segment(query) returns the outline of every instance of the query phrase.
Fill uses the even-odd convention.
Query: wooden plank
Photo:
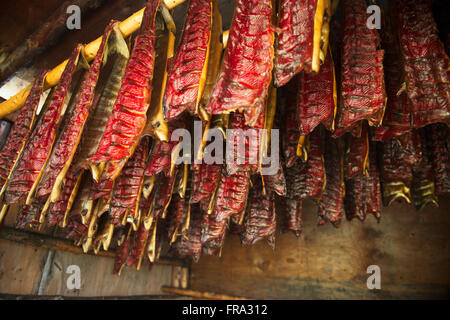
[[[183,261],[171,258],[161,259],[162,263],[158,263],[150,268],[148,264],[144,264],[140,271],[128,267],[123,270],[120,277],[112,274],[113,262],[111,258],[115,254],[111,252],[103,253],[97,256],[91,255],[81,255],[82,251],[67,241],[56,239],[43,235],[5,228],[0,234],[0,294],[33,295],[33,294],[75,297],[90,296],[95,297],[144,296],[164,294],[161,290],[162,285],[171,285],[173,265],[183,265]],[[66,271],[69,265],[76,265],[80,267],[81,273],[81,290],[69,290],[66,285],[69,275]],[[43,266],[50,250],[64,250],[54,252],[48,268],[45,281],[41,283]]]
[[[43,292],[44,295],[54,295],[88,297],[130,296],[145,295],[159,295],[163,294],[161,287],[164,285],[170,285],[172,267],[165,265],[155,265],[150,269],[146,264],[138,272],[136,269],[128,267],[123,270],[120,276],[112,274],[113,265],[111,259],[104,257],[96,257],[88,255],[81,256],[65,252],[56,252],[48,279],[46,288]],[[70,275],[66,273],[67,267],[71,265],[76,265],[80,268],[81,274],[81,286],[80,290],[69,290],[67,287],[67,280]]]
[[[38,289],[40,278],[41,280],[41,271],[46,259],[48,250],[41,248],[31,247],[16,243],[4,240],[0,240],[0,293],[5,294],[15,294],[19,295],[26,294],[36,294]]]
[[[304,214],[304,231],[299,240],[293,234],[284,234],[277,237],[275,252],[265,242],[260,242],[250,247],[242,247],[237,236],[230,236],[226,239],[222,258],[202,256],[199,263],[191,265],[191,281],[190,289],[198,291],[212,291],[234,296],[244,296],[252,298],[316,299],[383,298],[448,298],[450,294],[450,235],[448,231],[450,227],[450,198],[441,199],[441,208],[429,208],[417,213],[410,205],[396,204],[384,211],[380,224],[371,216],[363,223],[355,220],[351,222],[344,221],[338,230],[330,225],[317,227],[316,206],[310,202],[305,203]],[[368,290],[366,284],[368,276],[366,272],[368,266],[374,264],[381,267],[381,290]]]
[[[32,232],[19,230],[7,227],[3,227],[0,232],[0,239],[7,240],[25,245],[46,249],[69,252],[76,254],[84,254],[84,253],[81,247],[76,246],[69,240],[55,238],[48,235],[39,234]],[[167,257],[161,257],[157,263],[165,265],[176,265],[181,266],[186,264],[184,260]],[[114,258],[115,254],[114,250],[110,250],[108,251],[101,251],[96,255],[91,251],[87,254],[99,256]]]
[[[110,256],[103,256],[83,255],[67,251],[56,251],[52,260],[47,278],[40,288],[40,294],[47,295],[80,297],[85,296],[102,297],[109,297],[145,295],[162,295],[161,286],[171,284],[172,270],[172,265],[157,264],[150,269],[148,265],[144,265],[140,271],[130,268],[125,268],[120,277],[112,274],[113,262]],[[37,239],[27,242],[30,246],[4,239],[0,239],[0,294],[36,295],[42,275],[42,270],[47,256],[49,245],[40,245],[41,240]],[[76,265],[80,267],[81,273],[81,290],[69,290],[66,285],[69,275],[66,271],[69,265]],[[180,263],[169,259],[167,263]]]

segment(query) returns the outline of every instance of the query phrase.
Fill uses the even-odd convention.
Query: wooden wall
[[[427,208],[419,212],[403,204],[396,204],[384,210],[380,224],[371,216],[363,223],[356,221],[344,221],[338,229],[329,225],[317,227],[316,207],[311,203],[306,203],[304,210],[304,230],[299,240],[291,233],[277,235],[275,252],[263,240],[252,247],[242,247],[237,236],[229,236],[226,240],[221,258],[202,256],[199,263],[191,265],[190,289],[250,298],[299,299],[373,299],[450,298],[450,198],[441,199],[441,208]],[[47,281],[42,282],[42,273],[49,251],[26,246],[6,240],[0,240],[0,294],[33,294],[75,296],[117,296],[162,295],[161,286],[170,286],[171,266],[155,265],[151,271],[144,267],[141,271],[127,268],[120,277],[111,274],[112,258],[87,255],[81,255],[55,251]],[[81,267],[82,285],[81,290],[68,291],[66,285],[67,278],[66,269],[72,263]],[[367,290],[367,266],[374,264],[381,268],[381,290]]]
[[[155,295],[163,295],[161,287],[171,285],[172,265],[154,265],[151,269],[145,264],[139,272],[134,268],[125,268],[120,276],[112,274],[114,260],[112,257],[88,255],[48,249],[33,237],[33,241],[27,241],[28,245],[24,245],[16,241],[21,241],[20,237],[14,237],[15,241],[7,240],[5,234],[14,227],[17,209],[13,206],[6,219],[3,232],[0,236],[0,294],[27,295],[42,295],[75,297],[130,296],[144,295],[148,296]],[[68,290],[66,283],[70,273],[65,273],[69,265],[76,265],[80,267],[81,275],[81,290]],[[43,230],[36,232],[45,236],[51,236],[55,233],[55,228],[43,228]]]
[[[101,257],[90,255],[83,255],[26,246],[7,240],[0,239],[0,294],[33,295],[94,296],[162,295],[161,286],[171,284],[172,266],[168,265],[155,265],[151,271],[145,266],[139,271],[131,268],[124,269],[121,276],[112,275],[113,259],[106,257]],[[111,19],[123,20],[136,11],[145,6],[145,0],[114,0],[105,2],[102,7],[82,16],[81,30],[67,30],[59,41],[34,58],[31,65],[23,68],[18,72],[17,76],[25,80],[32,81],[34,75],[44,68],[52,68],[69,56],[75,44],[79,42],[86,43],[93,40],[103,33],[103,29]],[[13,21],[8,28],[0,28],[0,43],[5,44],[17,45],[26,37],[26,33],[39,25],[38,20],[42,20],[64,1],[60,0],[53,0],[42,4],[35,1],[29,4],[20,6],[10,3],[8,7],[12,12],[11,17]],[[66,285],[67,277],[66,270],[68,266],[75,264],[81,268],[81,289],[69,291]],[[5,223],[5,227],[13,227],[15,222],[16,208],[11,208]],[[11,34],[11,28],[15,29],[21,21],[16,16],[32,19],[26,24],[22,24],[15,35]],[[43,269],[50,256],[48,277],[43,277]],[[53,233],[53,229],[45,229],[40,232],[47,235]],[[18,12],[17,8],[27,7],[27,13]]]
[[[29,295],[72,296],[86,297],[152,295],[162,295],[161,286],[170,285],[172,267],[167,265],[156,265],[151,269],[144,267],[139,271],[131,268],[125,268],[120,277],[112,274],[113,260],[112,258],[89,255],[82,255],[58,251],[52,253],[50,267],[47,279],[43,278],[44,265],[49,255],[49,250],[19,244],[6,240],[0,240],[0,294]],[[66,285],[69,275],[66,268],[71,265],[76,265],[80,267],[81,273],[81,290],[69,290]]]
[[[199,263],[191,265],[191,289],[196,290],[217,292],[230,295],[253,298],[292,299],[371,299],[450,298],[450,198],[441,199],[441,208],[427,208],[417,213],[412,207],[402,204],[396,204],[384,210],[380,224],[371,216],[363,223],[355,220],[351,222],[344,221],[338,229],[330,225],[317,226],[316,206],[311,202],[304,206],[304,232],[298,240],[293,234],[283,234],[277,236],[275,252],[263,240],[251,247],[242,247],[238,236],[229,236],[226,240],[221,258],[202,256]],[[381,290],[368,290],[366,285],[367,277],[366,268],[374,264],[381,268]]]

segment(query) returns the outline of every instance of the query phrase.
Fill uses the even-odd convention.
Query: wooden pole
[[[230,296],[222,294],[218,294],[209,292],[204,292],[192,290],[178,288],[163,286],[162,291],[166,293],[192,297],[200,299],[217,300],[250,300],[247,298]]]
[[[31,84],[6,101],[0,104],[0,119],[9,114],[19,109],[24,103],[28,95],[31,88]],[[124,37],[125,38],[137,31],[140,27],[142,20],[145,7],[132,15],[120,23],[119,28]],[[66,60],[47,73],[44,85],[44,90],[48,89],[54,86],[58,83],[68,61]],[[101,42],[101,36],[85,46],[83,51],[88,62],[92,61],[97,52]],[[172,9],[185,1],[186,0],[163,0],[164,3],[168,9]]]

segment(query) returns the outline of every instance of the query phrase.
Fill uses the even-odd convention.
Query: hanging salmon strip
[[[132,266],[136,265],[138,271],[140,270],[143,260],[145,253],[145,251],[150,234],[150,230],[146,229],[144,224],[141,224],[138,230],[135,234],[130,254],[126,263],[127,266]]]
[[[94,180],[98,182],[100,173],[97,167],[88,160],[97,150],[106,128],[109,116],[111,115],[121,85],[121,81],[124,74],[129,56],[129,52],[128,47],[117,25],[113,25],[113,31],[108,38],[107,63],[111,65],[111,71],[104,76],[107,78],[101,93],[98,97],[98,101],[95,105],[95,107],[90,113],[82,136],[82,140],[79,147],[79,155],[76,160],[77,169],[90,169],[92,173]]]
[[[195,203],[199,202],[204,199],[209,199],[213,193],[216,189],[219,181],[222,168],[222,165],[210,164],[212,165],[201,163],[198,169],[194,171],[192,185],[192,196],[190,200],[191,203]]]
[[[37,201],[33,201],[29,206],[25,204],[21,206],[17,214],[15,227],[21,229],[23,229],[27,227],[31,227],[32,228],[39,220],[39,215],[41,207],[39,205]]]
[[[0,154],[0,184],[1,188],[0,197],[2,197],[6,188],[11,173],[16,163],[23,151],[26,143],[30,135],[35,122],[36,114],[43,88],[45,76],[48,71],[42,71],[35,80],[32,88],[16,120],[13,125],[3,148]]]
[[[320,67],[320,62],[325,56],[327,51],[329,28],[329,21],[331,18],[330,6],[331,0],[282,0],[280,7],[280,20],[279,27],[280,29],[277,47],[275,66],[275,82],[278,87],[282,86],[289,82],[297,73],[304,69],[310,71],[318,72]]]
[[[384,20],[384,25],[382,31],[382,46],[385,51],[384,64],[387,99],[386,110],[384,116],[382,126],[375,129],[374,140],[380,141],[384,141],[393,137],[399,137],[407,133],[411,130],[411,108],[407,93],[401,89],[404,82],[403,66],[400,46],[396,37],[396,32],[393,21],[394,21],[393,5],[388,5],[388,18]]]
[[[220,256],[223,244],[225,239],[227,223],[228,219],[218,220],[215,212],[210,214],[204,214],[203,217],[201,235],[202,253],[209,255],[213,255]],[[202,211],[205,212],[205,210]]]
[[[379,37],[376,29],[369,29],[366,24],[367,22],[366,3],[364,0],[343,0],[344,16],[344,37],[342,46],[341,89],[341,104],[338,113],[335,136],[338,136],[354,128],[360,120],[367,119],[371,126],[380,126],[383,115],[386,101],[384,82],[383,63],[384,50],[377,50],[379,43]]]
[[[245,117],[242,113],[236,112],[232,116],[230,123],[230,129],[234,130],[231,134],[227,136],[227,143],[232,144],[234,152],[228,153],[226,155],[226,166],[228,175],[235,174],[238,170],[246,171],[257,172],[261,161],[260,157],[262,148],[260,130],[264,128],[264,113],[261,112],[258,120],[253,127],[245,126]]]
[[[98,148],[96,152],[90,159],[94,164],[109,163],[116,168],[115,169],[112,176],[107,178],[114,179],[119,174],[121,169],[136,147],[140,136],[146,124],[146,115],[150,100],[154,67],[155,53],[156,26],[155,22],[157,10],[161,0],[149,0],[145,10],[140,32],[136,38],[129,62],[124,75],[122,79],[122,83],[115,102],[112,113],[108,119],[105,131]]]
[[[417,210],[420,210],[430,204],[439,207],[438,200],[435,193],[434,174],[432,156],[428,147],[429,145],[426,128],[419,128],[418,133],[422,150],[421,148],[422,155],[420,165],[414,170],[411,191],[413,202]]]
[[[250,184],[250,173],[247,171],[239,171],[232,175],[228,175],[223,171],[216,196],[215,211],[216,220],[221,221],[226,219],[231,216],[240,214],[246,209],[248,195]]]
[[[60,81],[54,92],[48,107],[39,123],[33,132],[11,176],[5,195],[5,204],[11,204],[17,202],[25,198],[28,205],[31,203],[31,199],[50,155],[54,142],[59,121],[66,96],[79,60],[80,54],[82,49],[82,45],[78,45],[73,52],[67,64]]]
[[[171,157],[173,148],[179,143],[176,141],[164,142],[166,141],[156,141],[152,149],[149,163],[145,171],[145,176],[152,176],[156,175],[161,172],[164,172],[164,174],[169,175],[171,167]]]
[[[172,246],[172,250],[176,253],[175,254],[181,257],[191,256],[194,261],[198,262],[202,251],[201,234],[202,226],[203,214],[198,205],[194,205],[191,210],[191,217],[188,230],[185,237],[178,237],[176,241]]]
[[[297,159],[297,148],[300,137],[298,109],[298,105],[299,83],[300,85],[299,77],[296,77],[287,84],[287,85],[280,89],[281,93],[279,96],[279,104],[284,115],[284,122],[281,127],[282,135],[282,145],[285,162],[287,168],[292,167]]]
[[[324,123],[327,129],[331,131],[334,129],[334,120],[337,104],[336,82],[335,78],[334,65],[330,51],[325,61],[318,73],[311,73],[301,72],[300,77],[298,112],[298,117],[300,134],[303,136],[310,134],[320,123]]]
[[[272,192],[277,194],[280,196],[285,196],[287,192],[287,188],[285,176],[283,167],[281,161],[279,164],[279,169],[276,174],[270,175],[265,175],[261,176],[266,192]]]
[[[170,120],[181,114],[184,110],[188,110],[192,114],[197,113],[198,106],[204,90],[212,42],[212,34],[214,19],[213,10],[217,10],[217,0],[191,0],[189,6],[186,18],[182,37],[168,75],[167,86],[164,98],[165,119]]]
[[[380,172],[382,181],[383,203],[386,207],[394,201],[398,199],[402,199],[411,204],[411,189],[413,177],[413,169],[415,169],[421,164],[422,155],[420,141],[418,138],[417,130],[414,130],[408,134],[408,138],[406,146],[402,146],[396,139],[389,139],[383,142],[381,152]]]
[[[287,168],[286,171],[287,197],[291,199],[296,199],[303,200],[309,198],[315,198],[321,196],[325,183],[325,171],[322,147],[322,134],[320,129],[316,129],[309,137],[309,147],[308,158],[306,162],[302,162],[299,158],[291,168]]]
[[[275,243],[276,220],[274,196],[271,192],[267,194],[263,194],[263,190],[261,182],[256,182],[250,192],[249,199],[249,203],[246,210],[246,214],[241,235],[241,242],[245,245],[251,245],[262,239],[266,239],[271,247],[274,249]],[[258,176],[257,181],[260,181]]]
[[[175,173],[171,176],[165,176],[162,172],[158,176],[158,183],[156,191],[152,214],[154,218],[165,217],[167,210],[172,198],[172,194],[174,190],[176,177],[177,176]]]
[[[174,164],[172,164],[172,153],[174,149],[179,143],[179,141],[164,141],[156,140],[154,144],[150,153],[149,160],[148,164],[145,170],[145,176],[155,176],[161,172],[163,172],[167,176],[173,173]],[[172,121],[168,131],[171,137],[174,130],[186,127],[182,119]]]
[[[441,195],[450,193],[450,129],[444,124],[433,124],[426,127],[427,133],[427,143],[433,164],[435,187],[436,185],[436,194]]]
[[[114,225],[125,224],[127,216],[131,216],[133,219],[137,218],[139,198],[140,198],[144,176],[144,171],[149,149],[149,137],[144,137],[139,144],[133,155],[126,164],[119,176],[116,180],[113,194],[111,202],[110,216]]]
[[[118,232],[120,244],[116,250],[116,254],[114,262],[113,273],[120,275],[123,269],[126,264],[129,257],[132,245],[132,238],[130,225],[125,227],[121,227]]]
[[[75,170],[73,165],[71,165],[66,175],[62,184],[62,190],[60,195],[58,199],[50,204],[48,225],[51,226],[58,224],[62,227],[65,227],[64,222],[64,218],[70,210],[74,201],[82,178],[82,174],[78,174]]]
[[[380,177],[377,165],[375,144],[373,142],[370,146],[370,155],[369,153],[370,162],[367,175],[359,174],[351,179],[346,181],[346,193],[344,202],[345,206],[345,212],[348,219],[350,220],[356,217],[362,221],[365,220],[366,216],[370,214],[374,215],[375,218],[380,219],[381,215],[382,203],[381,192]]]
[[[319,204],[319,208],[318,212],[319,218],[319,225],[322,225],[330,221],[336,227],[340,224],[344,211],[343,200],[345,191],[343,165],[342,142],[329,136],[326,139],[325,163],[326,177],[326,186]]]
[[[359,138],[347,133],[346,139],[346,146],[344,162],[345,172],[345,178],[348,179],[365,174],[367,175],[368,171],[369,161],[369,135],[367,125],[366,123],[362,123],[361,132]]]
[[[177,193],[173,197],[173,198],[169,207],[166,219],[167,223],[167,233],[169,245],[170,244],[174,243],[178,237],[185,237],[189,228],[190,223],[191,207],[189,203],[188,199],[180,197]]]
[[[74,109],[70,111],[69,118],[57,140],[37,188],[36,196],[45,199],[52,193],[50,201],[55,202],[58,198],[61,192],[61,184],[71,164],[82,135],[85,125],[87,119],[93,104],[95,90],[104,56],[105,50],[107,46],[108,39],[112,31],[114,21],[106,28],[98,51],[91,65],[89,70],[84,76]]]
[[[272,11],[271,0],[237,0],[234,18],[231,26],[230,33],[221,71],[206,109],[209,114],[229,113],[237,110],[246,111],[246,124],[252,126],[258,120],[259,112],[250,112],[246,110],[255,108],[265,100],[272,77],[272,72],[274,51],[273,47],[274,37],[272,22]]]
[[[437,26],[434,20],[431,5],[426,1],[413,2],[404,0],[395,1],[396,20],[398,24],[397,35],[399,39],[404,63],[403,70],[406,76],[407,93],[411,103],[412,117],[412,125],[417,128],[436,122],[444,122],[450,120],[450,61],[439,38]]]
[[[280,196],[277,200],[277,211],[278,207],[283,214],[283,223],[282,227],[283,231],[292,231],[298,238],[302,231],[302,210],[303,200],[292,199],[286,198],[280,198]]]

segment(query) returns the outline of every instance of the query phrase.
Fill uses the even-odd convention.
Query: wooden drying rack
[[[0,103],[0,119],[17,110],[23,105],[31,89],[31,84],[10,98],[6,101]],[[139,30],[142,20],[145,8],[143,8],[136,12],[119,24],[119,28],[124,38],[129,36]],[[44,90],[54,87],[59,81],[62,74],[68,61],[68,58],[46,74],[44,85]],[[84,55],[87,61],[89,62],[93,60],[100,46],[102,37],[101,36],[96,39],[85,46],[84,47]],[[170,10],[186,1],[184,0],[162,0],[163,4]]]
[[[59,251],[68,252],[74,254],[84,254],[83,249],[75,245],[71,241],[46,234],[25,230],[19,230],[9,226],[3,226],[0,230],[0,240],[6,240],[24,245],[42,249],[46,249],[50,252]],[[188,259],[180,259],[168,257],[161,257],[156,264],[172,266],[172,273],[171,286],[162,288],[163,291],[171,296],[186,296],[207,299],[236,299],[224,295],[205,292],[199,292],[188,289],[190,262]],[[0,119],[17,110],[22,106],[30,90],[30,85],[14,95],[6,101],[0,103]],[[139,10],[120,23],[119,27],[124,37],[128,37],[137,31],[140,27],[145,7]],[[45,81],[44,89],[51,88],[57,84],[66,65],[68,60],[65,60],[47,73]],[[101,36],[84,47],[84,55],[89,62],[94,58],[101,42]],[[186,1],[184,0],[162,0],[163,4],[170,10]],[[99,251],[97,256],[115,258],[115,250]],[[28,297],[21,297],[27,299],[40,299],[44,296],[30,296]],[[147,299],[144,296],[135,298]],[[94,255],[93,251],[87,254]]]

